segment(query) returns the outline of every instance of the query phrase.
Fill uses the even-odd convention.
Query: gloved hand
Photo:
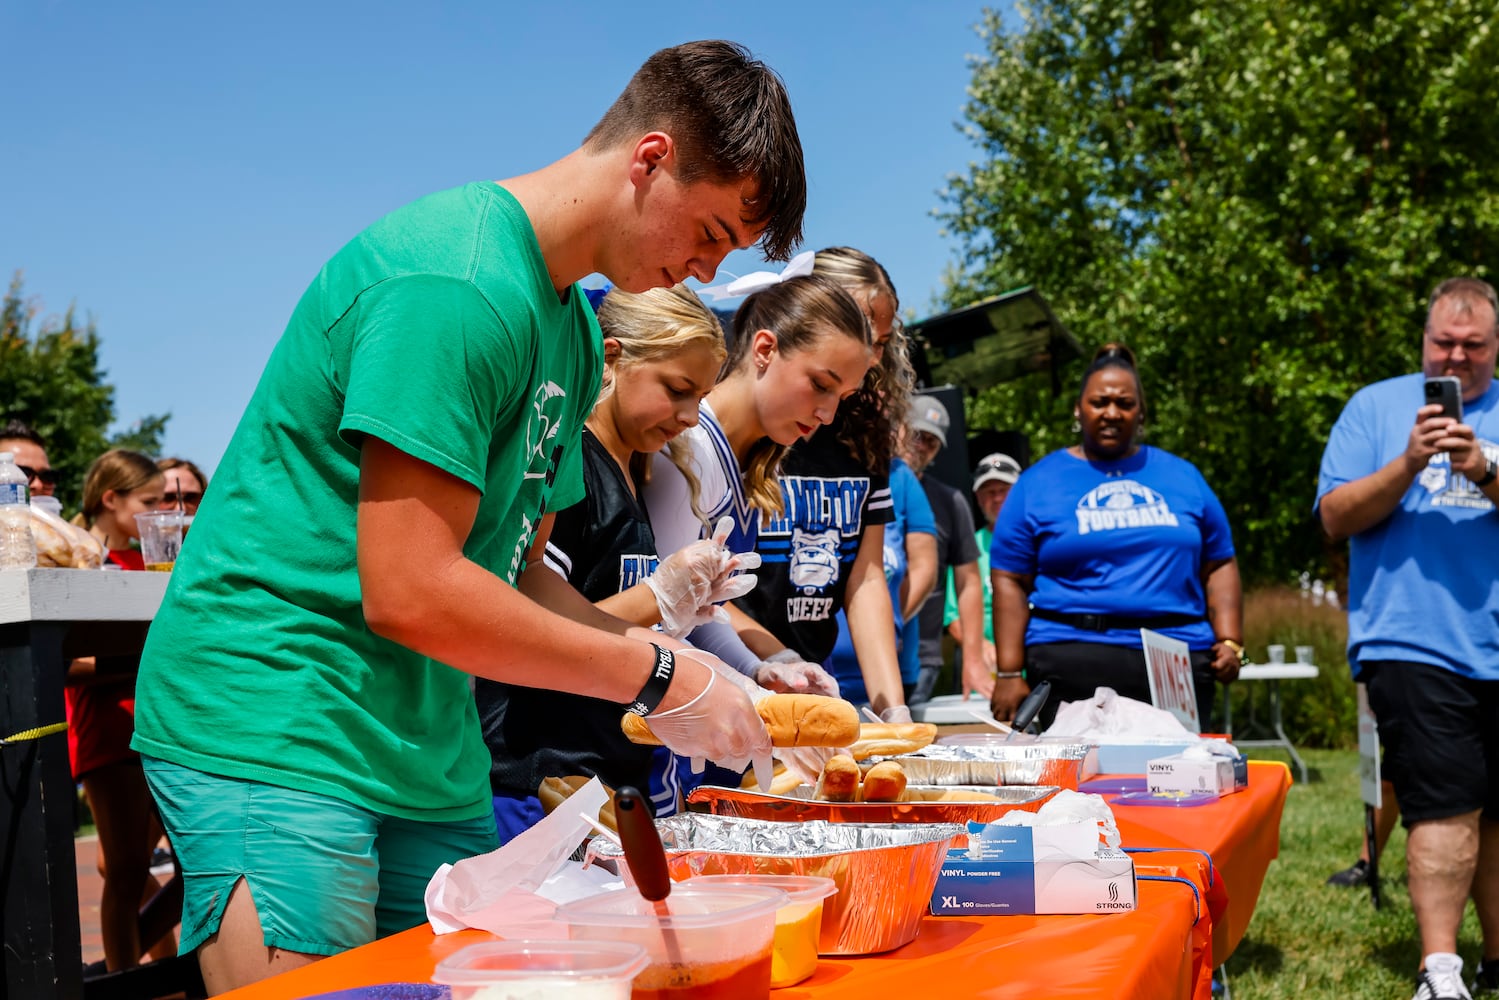
[[[902,705],[888,707],[879,713],[880,722],[891,724],[908,724],[912,722],[912,718],[909,707]]]
[[[769,733],[753,706],[771,694],[709,653],[689,647],[675,652],[678,673],[702,666],[710,675],[703,694],[690,703],[670,712],[653,714],[648,717],[652,730],[665,745],[679,755],[691,758],[693,771],[701,774],[706,759],[730,770],[741,771],[752,764],[761,791],[768,791],[773,777],[773,765]],[[665,732],[658,728],[658,720],[668,720],[669,730]],[[750,706],[741,713],[741,697]]]
[[[711,621],[728,622],[727,612],[717,605],[747,594],[756,584],[757,576],[737,571],[757,568],[760,564],[759,554],[752,552],[734,554],[723,545],[733,527],[732,517],[724,516],[717,524],[711,538],[694,542],[667,557],[645,581],[654,593],[661,614],[663,631],[675,638],[683,637],[696,627]]]
[[[804,660],[794,651],[787,649],[777,653],[761,662],[755,669],[754,680],[757,684],[774,692],[798,694],[813,694],[839,697],[839,686],[837,680],[818,665]]]
[[[821,776],[823,767],[830,758],[843,750],[839,748],[827,747],[794,747],[784,748],[778,747],[773,750],[775,758],[781,760],[789,771],[795,774],[804,783],[814,787]]]

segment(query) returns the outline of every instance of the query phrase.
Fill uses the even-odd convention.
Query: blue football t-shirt
[[[1145,618],[1167,615],[1203,616],[1200,622],[1155,630],[1199,650],[1211,647],[1215,637],[1207,617],[1201,567],[1234,556],[1230,527],[1221,503],[1192,463],[1152,446],[1142,446],[1132,457],[1097,463],[1074,456],[1064,449],[1050,454],[1021,475],[1000,511],[991,543],[991,569],[1033,577],[1032,606],[1057,612]],[[1091,631],[1031,615],[1026,634],[1026,645],[1080,641],[1122,646],[1140,646],[1139,628]]]

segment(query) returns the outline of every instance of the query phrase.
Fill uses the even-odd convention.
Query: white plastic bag
[[[596,816],[609,797],[604,787],[595,777],[566,800],[565,804],[497,850],[438,868],[424,893],[428,919],[437,934],[473,927],[506,937],[567,938],[567,927],[553,919],[557,904],[597,893],[622,880],[599,869],[586,871],[568,859],[593,828],[584,815]]]

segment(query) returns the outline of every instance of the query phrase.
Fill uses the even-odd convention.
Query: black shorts
[[[1361,675],[1385,751],[1382,765],[1384,776],[1393,783],[1405,825],[1450,817],[1481,810],[1485,819],[1499,820],[1499,681],[1474,681],[1433,665],[1404,661],[1375,661],[1361,663]]]
[[[1099,686],[1111,687],[1119,695],[1149,704],[1152,700],[1143,648],[1083,642],[1061,642],[1033,645],[1026,648],[1026,681],[1034,689],[1043,679],[1053,682],[1049,698],[1039,717],[1042,730],[1050,726],[1061,703],[1088,700]],[[1198,712],[1204,731],[1208,731],[1216,690],[1211,665],[1211,651],[1190,651]]]

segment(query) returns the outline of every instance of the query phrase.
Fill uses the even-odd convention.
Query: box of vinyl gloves
[[[1222,796],[1247,788],[1247,758],[1224,743],[1225,752],[1210,748],[1205,740],[1201,745],[1188,748],[1179,753],[1150,760],[1147,765],[1147,782],[1150,793],[1175,792],[1198,793],[1207,792]]]
[[[1086,819],[1055,825],[1018,826],[969,822],[969,848],[951,850],[941,867],[930,903],[930,912],[935,915],[1067,914],[1121,912],[1135,909],[1137,897],[1134,863],[1130,855],[1100,842],[1098,820]]]

